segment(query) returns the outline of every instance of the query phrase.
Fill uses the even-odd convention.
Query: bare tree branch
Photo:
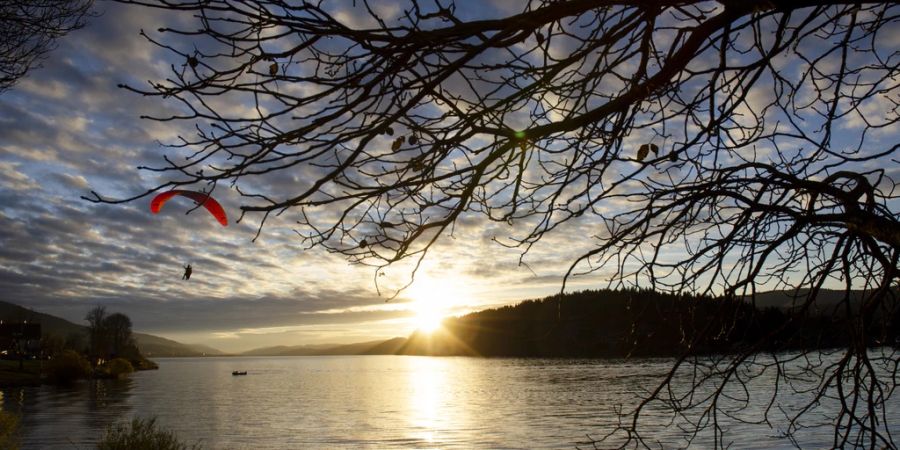
[[[166,187],[209,184],[234,187],[244,197],[243,216],[258,216],[262,225],[270,215],[290,216],[303,243],[346,255],[353,262],[382,268],[407,258],[418,260],[464,216],[514,224],[518,234],[502,244],[527,251],[568,222],[588,221],[598,230],[593,238],[572,239],[584,249],[563,280],[599,270],[612,271],[610,287],[646,286],[660,291],[722,296],[722,317],[735,312],[728,304],[754,302],[760,289],[794,292],[793,318],[780,329],[724,356],[709,359],[689,350],[621,426],[626,445],[652,446],[640,429],[643,411],[660,404],[689,426],[689,440],[712,429],[715,446],[729,446],[719,419],[738,417],[732,396],[755,388],[754,380],[773,379],[776,392],[754,423],[771,424],[778,389],[811,394],[808,405],[790,413],[789,436],[804,426],[808,411],[827,400],[841,405],[832,425],[835,446],[895,447],[885,406],[896,385],[895,341],[900,233],[896,172],[899,144],[890,130],[898,123],[900,53],[887,33],[899,23],[895,2],[793,1],[738,2],[537,1],[520,13],[494,19],[464,21],[452,3],[411,1],[391,17],[378,1],[359,0],[355,23],[345,23],[323,3],[267,1],[133,1],[129,3],[182,11],[195,17],[197,27],[180,30],[165,28],[146,38],[178,59],[169,79],[127,90],[165,98],[181,107],[182,114],[154,119],[195,122],[197,133],[172,144],[158,171],[168,181],[125,199],[89,198],[98,202],[126,202]],[[811,351],[788,355],[777,351],[804,330],[824,289],[843,290],[831,314],[849,343],[835,359]],[[710,328],[685,338],[699,341],[721,331]],[[292,184],[275,183],[278,174],[295,174]],[[675,379],[692,387],[687,394],[673,389]]]
[[[48,52],[54,48],[57,40],[71,31],[82,27],[94,0],[22,0],[0,2],[0,93],[9,89],[31,69],[38,65]]]

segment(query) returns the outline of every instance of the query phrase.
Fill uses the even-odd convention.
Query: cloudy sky
[[[97,304],[129,315],[138,331],[232,351],[277,344],[288,345],[349,342],[406,335],[416,328],[417,302],[438,302],[449,315],[557,292],[571,254],[560,253],[562,237],[546,239],[528,258],[534,271],[518,265],[518,253],[491,242],[510,234],[503,226],[464,219],[454,236],[439,243],[426,261],[413,287],[390,304],[377,294],[372,268],[351,265],[344,259],[316,249],[304,251],[289,223],[270,221],[254,243],[255,223],[244,223],[221,227],[201,211],[188,214],[190,202],[175,199],[157,216],[148,211],[149,198],[122,205],[95,205],[79,198],[93,190],[112,198],[127,197],[152,186],[157,179],[135,167],[157,163],[164,151],[158,142],[170,142],[190,124],[164,123],[138,119],[143,115],[166,116],[168,104],[117,88],[122,83],[143,87],[148,80],[164,78],[170,70],[166,55],[140,37],[142,28],[149,33],[180,19],[161,12],[101,2],[85,27],[65,37],[43,63],[0,99],[0,299],[81,323],[86,312]],[[218,198],[227,211],[236,211],[241,201],[231,192]],[[388,269],[388,279],[398,282],[408,275],[408,266]],[[189,262],[195,269],[190,282],[181,281],[182,265]],[[593,286],[591,280],[582,280],[574,288]]]
[[[141,29],[153,37],[158,28],[183,26],[190,17],[143,8],[100,2],[85,27],[66,36],[38,69],[0,97],[0,299],[82,323],[85,313],[97,304],[131,316],[135,329],[189,343],[201,343],[232,352],[264,346],[355,342],[406,335],[418,327],[424,311],[436,308],[443,314],[457,314],[558,292],[569,263],[596,242],[591,239],[599,230],[596,216],[569,222],[529,250],[525,266],[518,264],[520,252],[495,243],[514,234],[510,227],[473,216],[460,217],[453,234],[436,243],[417,275],[414,284],[391,303],[384,300],[411,275],[408,264],[390,267],[376,289],[374,269],[350,264],[343,257],[303,247],[289,218],[271,218],[254,242],[258,221],[234,222],[242,200],[234,190],[218,190],[216,196],[233,220],[224,228],[184,199],[173,199],[158,216],[149,212],[149,197],[118,205],[90,203],[79,198],[95,190],[107,198],[128,198],[160,183],[157,173],[137,170],[137,166],[157,166],[168,150],[162,145],[193,134],[192,123],[142,120],[140,116],[167,117],[178,112],[175,103],[141,96],[117,87],[120,83],[138,87],[170,76],[173,66],[185,65],[140,36]],[[857,142],[870,121],[888,123],[896,117],[896,81],[888,81],[891,87],[843,118],[837,143]],[[516,2],[461,2],[456,14],[466,19],[513,13]],[[875,150],[897,144],[897,132],[886,126],[870,129],[866,138]],[[363,13],[350,2],[329,2],[335,17],[352,26]],[[609,274],[602,269],[567,284],[571,290],[603,287]],[[750,92],[745,107],[762,111],[771,100],[766,90]],[[796,60],[785,54],[772,61],[783,73],[799,73]],[[304,183],[302,171],[271,180],[270,188]],[[885,49],[896,49],[900,34],[896,26],[879,36]],[[189,283],[181,280],[182,264],[191,263],[195,271]],[[895,180],[897,167],[881,167]],[[820,124],[808,120],[803,126],[814,129]],[[778,116],[767,125],[778,127]]]

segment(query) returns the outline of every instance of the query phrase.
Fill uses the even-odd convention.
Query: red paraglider
[[[220,204],[208,194],[199,192],[184,190],[173,190],[165,192],[159,194],[153,198],[150,204],[150,209],[152,213],[157,214],[165,203],[174,196],[179,195],[189,198],[205,207],[207,211],[215,217],[222,226],[227,226],[228,222],[226,214],[224,210]]]

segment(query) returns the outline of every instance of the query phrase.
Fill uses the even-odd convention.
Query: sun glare
[[[425,300],[425,302],[417,302],[421,304],[416,305],[416,316],[415,321],[419,330],[430,333],[433,332],[439,328],[443,319],[441,311],[437,308],[430,307]]]
[[[449,314],[454,306],[461,304],[465,301],[465,293],[452,283],[446,281],[425,276],[417,279],[409,291],[409,295],[413,301],[411,307],[414,313],[413,324],[419,331],[430,333],[439,329],[444,318]]]

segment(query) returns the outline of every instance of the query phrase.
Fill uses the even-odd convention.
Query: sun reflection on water
[[[408,384],[410,388],[410,428],[413,432],[413,438],[426,445],[433,445],[439,447],[444,437],[442,433],[451,426],[452,418],[447,416],[449,398],[447,380],[448,368],[445,360],[427,357],[410,357],[410,367]]]

